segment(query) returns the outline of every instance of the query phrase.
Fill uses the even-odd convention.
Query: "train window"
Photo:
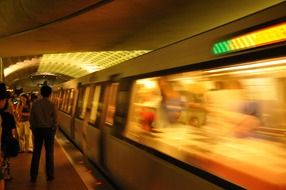
[[[60,109],[63,102],[63,92],[62,89],[59,93],[58,100],[58,104],[57,105],[58,109]]]
[[[270,189],[278,189],[284,181],[286,170],[285,164],[286,160],[286,154],[285,150],[286,140],[286,57],[277,59],[260,61],[222,68],[193,72],[188,72],[165,76],[136,80],[133,86],[127,123],[124,135],[128,138],[184,162],[247,188],[254,184],[262,183]]]
[[[80,89],[79,87],[79,92],[78,99],[77,108],[76,111],[77,109],[76,115],[77,113],[77,117],[79,117],[79,115],[82,109],[83,103],[83,98],[84,88],[82,87]]]
[[[107,95],[108,96],[107,105],[107,111],[105,121],[105,123],[109,125],[113,125],[113,123],[115,111],[116,98],[117,94],[118,86],[120,84],[116,83],[112,83],[110,87]]]
[[[96,86],[94,90],[94,92],[92,98],[92,104],[90,116],[89,121],[90,123],[95,124],[97,118],[98,112],[99,101],[101,88],[100,86]]]
[[[55,102],[55,93],[53,92],[51,96],[51,101],[54,102]]]
[[[68,102],[67,113],[71,114],[71,112],[74,100],[74,89],[71,89],[70,92],[70,94]]]
[[[51,99],[51,100],[55,105],[56,103],[57,92],[52,92]]]
[[[54,104],[57,105],[58,93],[57,91],[56,91],[52,93],[53,98],[52,99]]]
[[[63,103],[62,107],[62,111],[66,112],[67,101],[68,97],[68,90],[65,90],[64,93]]]
[[[67,90],[67,97],[66,97],[64,110],[67,114],[68,112],[68,108],[69,104],[68,106],[70,98],[71,90],[69,90],[71,89]]]
[[[59,102],[58,98],[59,100],[59,91],[56,91],[54,94],[54,102],[57,107],[58,104],[58,100]]]
[[[81,87],[79,96],[78,109],[78,116],[80,119],[84,119],[85,113],[86,113],[86,109],[88,104],[88,100],[90,91],[90,87],[88,86],[83,88],[82,89]]]
[[[63,111],[65,111],[66,102],[67,96],[67,91],[65,90],[64,89],[63,94],[62,102],[60,110]]]
[[[63,93],[63,100],[62,100],[63,102],[61,107],[61,111],[66,112],[64,113],[70,114],[71,110],[71,107],[73,103],[72,100],[73,102],[73,89],[66,89],[68,90],[64,90]]]
[[[70,90],[66,90],[66,95],[64,105],[64,109],[63,107],[64,112],[67,112],[68,102],[69,98]]]

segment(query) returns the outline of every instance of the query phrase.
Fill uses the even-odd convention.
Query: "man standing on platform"
[[[30,115],[30,123],[33,136],[33,143],[34,143],[32,159],[30,171],[31,182],[35,182],[37,178],[42,146],[44,142],[46,157],[46,172],[47,180],[50,181],[54,179],[54,140],[56,131],[57,121],[57,112],[56,107],[49,99],[53,89],[47,85],[43,85],[40,90],[40,95],[41,93],[42,98],[33,102]]]

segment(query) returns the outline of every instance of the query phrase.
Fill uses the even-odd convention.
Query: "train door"
[[[64,91],[63,89],[63,94],[62,105],[58,108],[59,112],[58,113],[58,123],[60,127],[69,138],[73,137],[72,136],[72,115],[72,109],[74,98],[74,89],[65,89]]]
[[[100,126],[101,126],[101,134],[102,132],[100,143],[100,147],[101,151],[100,156],[100,163],[102,167],[103,165],[103,169],[106,169],[106,145],[108,142],[108,138],[110,137],[111,131],[114,126],[113,127],[114,121],[114,117],[116,109],[116,100],[119,83],[118,82],[115,82],[108,84],[104,92],[103,100],[102,113],[102,118]]]
[[[73,131],[74,141],[77,146],[82,150],[83,150],[84,134],[83,127],[86,122],[86,114],[90,112],[89,111],[88,107],[90,107],[89,104],[89,97],[91,89],[91,87],[87,85],[85,86],[79,87],[78,101],[77,102],[75,117],[74,122]]]
[[[103,94],[105,89],[105,86],[101,84],[96,84],[91,86],[90,94],[89,96],[87,109],[83,125],[83,135],[84,145],[83,150],[87,157],[99,166],[100,165],[101,145],[101,139],[102,133],[100,125],[101,123],[103,112],[104,98]]]

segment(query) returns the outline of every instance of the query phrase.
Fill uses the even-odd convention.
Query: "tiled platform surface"
[[[6,190],[87,190],[112,190],[114,189],[96,169],[82,156],[81,152],[76,149],[62,134],[58,131],[55,146],[55,180],[51,181],[47,181],[46,179],[44,167],[45,167],[44,152],[42,153],[38,179],[35,184],[30,182],[29,171],[32,154],[30,153],[20,153],[17,157],[10,159],[10,166],[13,179],[6,182]]]

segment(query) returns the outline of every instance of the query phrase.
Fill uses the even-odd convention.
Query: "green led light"
[[[215,55],[220,54],[221,51],[220,50],[218,46],[218,44],[215,44],[213,47],[213,52]]]
[[[222,43],[219,43],[218,46],[220,50],[220,53],[224,53],[224,47]]]
[[[213,47],[213,52],[215,55],[222,54],[226,53],[231,52],[230,44],[230,40],[226,40],[228,41],[223,41],[216,43]]]
[[[226,40],[215,43],[212,50],[215,55],[223,54],[231,52],[239,51],[252,48],[268,45],[272,44],[286,41],[286,22],[284,22],[272,26],[270,27],[268,26],[264,28],[257,30]]]
[[[224,40],[221,44],[222,50],[223,48],[223,53],[227,52],[227,45],[225,41]]]

